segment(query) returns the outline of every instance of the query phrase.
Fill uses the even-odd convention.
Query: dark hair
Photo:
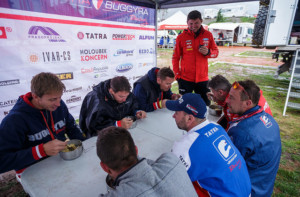
[[[65,90],[65,86],[57,76],[57,75],[54,74],[49,72],[43,72],[34,76],[31,81],[31,92],[38,96],[39,97],[41,97],[46,94],[53,93],[61,92],[61,93]]]
[[[107,165],[110,168],[117,171],[123,168],[127,168],[135,164],[138,160],[134,142],[129,132],[125,129],[120,127],[110,126],[98,132],[97,147],[97,154],[101,161]]]
[[[167,77],[174,78],[175,76],[174,72],[168,67],[164,67],[160,69],[157,73],[157,78],[158,76],[161,80],[165,80],[166,78]]]
[[[187,21],[191,19],[194,20],[198,18],[201,20],[202,20],[202,17],[200,12],[196,10],[194,10],[190,12],[187,17]]]
[[[110,82],[110,88],[115,92],[123,91],[128,92],[130,92],[131,88],[131,86],[128,80],[125,76],[119,76],[112,78]]]
[[[247,80],[243,81],[238,81],[238,82],[245,90],[249,96],[252,101],[254,105],[257,105],[259,101],[260,97],[260,88],[256,85],[254,81],[250,80]],[[248,97],[244,91],[241,91],[241,100],[247,100],[248,98]]]
[[[224,76],[220,75],[217,75],[213,77],[209,81],[207,86],[217,91],[220,90],[222,90],[226,92],[229,92],[231,88],[231,84],[230,83]]]

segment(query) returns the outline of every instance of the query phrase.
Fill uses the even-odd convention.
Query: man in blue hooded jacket
[[[20,96],[16,103],[8,115],[2,120],[0,127],[0,173],[12,170],[16,170],[18,179],[21,175],[25,168],[49,156],[57,155],[61,150],[65,149],[67,144],[65,134],[66,134],[72,139],[78,139],[83,140],[85,139],[82,133],[71,114],[70,114],[66,105],[61,99],[65,86],[54,73],[40,73],[31,79],[31,92],[24,95]]]
[[[176,100],[181,96],[178,94],[173,94],[170,89],[175,79],[174,72],[169,68],[165,67],[160,69],[160,68],[155,67],[150,69],[147,74],[134,83],[134,94],[138,101],[139,105],[139,109],[149,112],[153,111],[158,109],[165,108],[165,102],[168,100]]]
[[[251,182],[251,197],[269,197],[272,195],[274,184],[280,161],[281,151],[281,144],[279,126],[272,116],[264,111],[261,107],[257,105],[260,97],[260,88],[251,80],[244,81],[239,81],[234,83],[229,93],[229,97],[227,100],[228,107],[230,113],[238,114],[240,117],[230,122],[230,126],[228,130],[228,134],[244,158],[246,162]]]

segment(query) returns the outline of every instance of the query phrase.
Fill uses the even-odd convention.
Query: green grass
[[[246,56],[250,56],[259,57],[272,58],[272,53],[270,52],[260,52],[250,51],[246,51],[241,53],[240,53],[237,55]]]

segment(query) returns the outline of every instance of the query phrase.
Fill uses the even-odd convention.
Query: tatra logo
[[[81,61],[85,61],[102,60],[106,60],[107,58],[107,49],[82,49],[84,50],[80,50],[81,60]]]
[[[135,35],[129,34],[112,34],[112,40],[131,40],[135,39]]]
[[[134,66],[130,63],[126,63],[126,64],[119,65],[116,67],[116,71],[121,73],[126,72],[132,69],[133,67]]]
[[[6,86],[11,85],[20,84],[20,80],[19,79],[16,79],[12,80],[0,81],[0,86]]]
[[[73,72],[68,72],[70,73],[60,73],[56,74],[59,79],[62,80],[68,80],[73,79]]]
[[[78,97],[74,95],[72,96],[71,97],[71,98],[66,100],[66,102],[67,104],[76,102],[81,101],[81,96],[78,96]]]
[[[116,53],[115,52],[114,56],[126,55],[124,56],[133,56],[133,54],[134,50],[130,50],[118,49]]]
[[[69,93],[79,91],[83,89],[82,87],[83,86],[79,87],[67,90],[64,90],[64,93]]]
[[[29,30],[28,34],[28,38],[33,39],[47,39],[51,42],[66,42],[66,41],[62,39],[60,35],[55,31],[49,27],[36,26],[32,26]],[[40,32],[44,35],[38,35],[38,34]]]
[[[98,33],[85,33],[85,34],[82,32],[78,32],[77,35],[78,39],[82,40],[82,38],[83,40],[85,36],[86,38],[87,39],[107,39],[107,35],[106,34]]]
[[[232,147],[230,142],[226,139],[224,135],[222,135],[216,139],[213,143],[213,145],[222,158],[226,161],[227,161],[235,155],[235,151]]]
[[[156,51],[152,48],[148,49],[139,49],[139,54],[154,54],[155,52]]]
[[[17,99],[13,99],[15,100],[0,101],[0,108],[11,106],[13,106],[17,101]]]
[[[92,0],[94,7],[98,10],[99,10],[103,2],[103,0]]]
[[[140,35],[139,38],[139,40],[154,40],[154,36],[142,35]]]
[[[105,10],[108,11],[115,11],[131,13],[144,15],[148,15],[148,13],[147,9],[137,6],[127,4],[116,1],[106,1],[105,6]]]
[[[0,39],[7,39],[7,37],[5,27],[0,27]]]
[[[53,51],[55,52],[42,52],[43,60],[43,61],[47,63],[51,62],[53,63],[60,62],[64,62],[71,61],[71,58],[70,51],[61,51],[63,52],[57,51]]]

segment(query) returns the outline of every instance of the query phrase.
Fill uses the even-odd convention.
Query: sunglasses
[[[233,89],[241,89],[245,94],[248,98],[250,100],[251,97],[249,95],[242,85],[240,85],[236,80],[232,85]]]

